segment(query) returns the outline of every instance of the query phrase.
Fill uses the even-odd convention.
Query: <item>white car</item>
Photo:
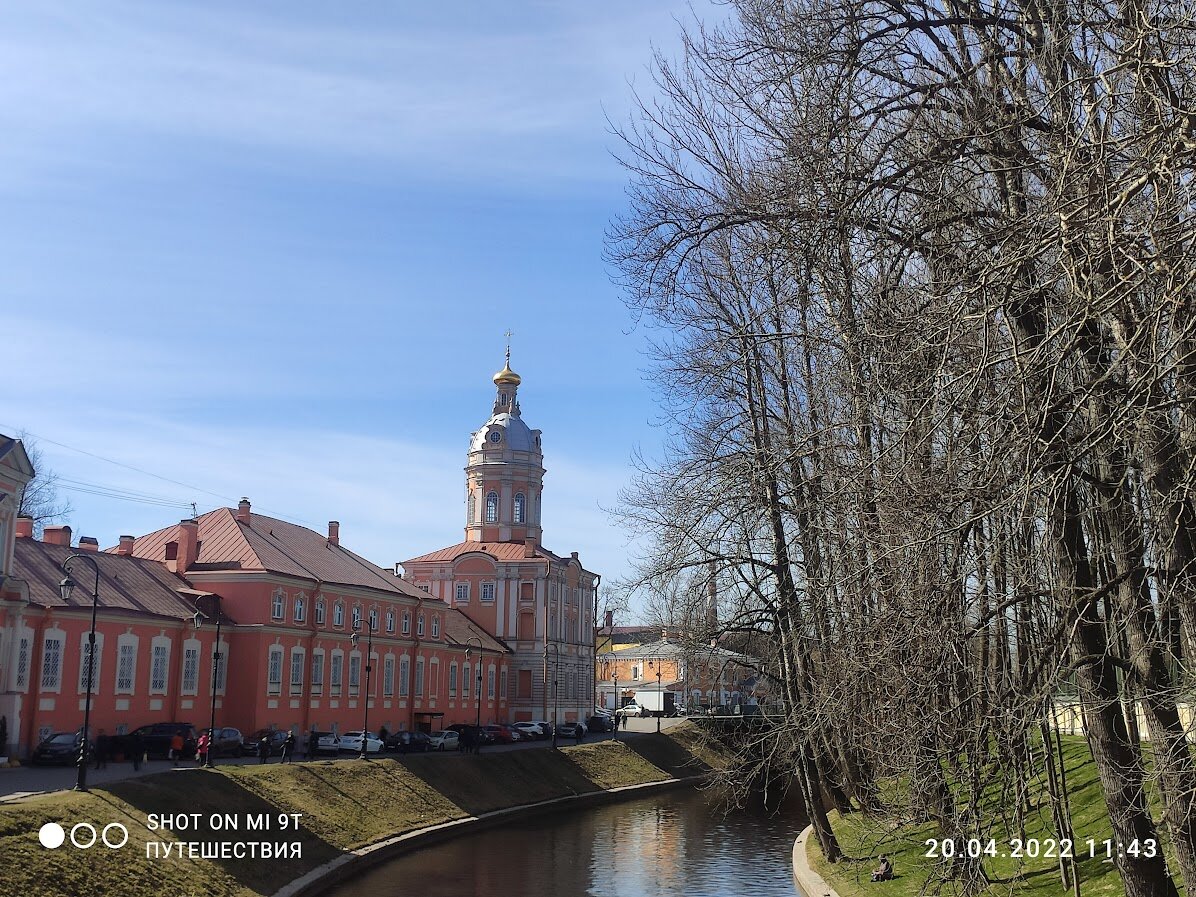
[[[431,733],[428,749],[434,751],[439,751],[458,750],[460,742],[458,732],[451,730],[444,730]]]
[[[641,717],[645,715],[644,710],[636,702],[632,702],[625,705],[620,711],[623,715],[630,717]]]
[[[511,724],[510,728],[519,732],[521,736],[531,740],[542,740],[546,738],[547,734],[541,725],[534,722],[523,721]]]
[[[362,735],[360,731],[346,733],[340,737],[338,747],[339,752],[351,752],[360,753],[362,749]],[[366,753],[378,753],[382,751],[384,744],[377,736],[366,732]]]

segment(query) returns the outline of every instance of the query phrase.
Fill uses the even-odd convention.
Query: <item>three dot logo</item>
[[[128,830],[123,824],[115,822],[107,824],[98,830],[93,824],[81,822],[72,826],[69,831],[69,842],[77,849],[89,849],[101,842],[107,849],[119,849],[127,843],[129,836]],[[68,832],[59,823],[47,823],[40,828],[38,835],[39,841],[45,849],[57,849],[67,842]]]

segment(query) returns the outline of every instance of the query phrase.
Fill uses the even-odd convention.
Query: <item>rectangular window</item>
[[[388,611],[386,614],[386,633],[394,633],[395,629],[395,615],[393,611]]]
[[[132,694],[134,690],[134,683],[136,652],[136,645],[126,643],[118,646],[118,663],[116,683],[116,692]]]
[[[323,625],[325,622],[325,603],[322,598],[315,603],[314,618],[314,622],[319,625]]]
[[[305,621],[305,600],[302,596],[295,599],[294,612],[294,621],[297,623],[301,623]]]
[[[369,613],[369,629],[373,631],[378,631],[378,611],[375,609],[371,609]]]
[[[18,689],[23,690],[27,688],[28,684],[29,660],[29,649],[30,643],[28,638],[22,637],[19,642],[16,682]]]
[[[467,663],[463,665],[462,672],[462,680],[461,687],[462,697],[468,697],[470,693],[471,665]]]
[[[424,683],[425,663],[423,658],[418,658],[416,662],[415,677],[415,694],[421,697],[424,693]]]
[[[425,619],[422,614],[418,616],[417,623],[417,629],[416,634],[418,638],[423,638],[425,631]]]
[[[324,656],[323,652],[313,653],[312,663],[311,684],[313,693],[322,693],[324,680]]]
[[[399,671],[399,696],[407,696],[409,692],[409,677],[410,673],[409,658],[404,657],[400,660]]]
[[[487,673],[487,695],[488,699],[493,700],[495,696],[495,671],[493,667],[490,667]]]
[[[273,595],[272,602],[272,620],[283,620],[284,604],[284,593],[278,592]]]
[[[151,679],[150,688],[151,693],[162,694],[166,692],[169,654],[169,645],[159,644],[152,647]]]
[[[469,603],[469,583],[465,582],[456,584],[456,601],[459,603]]]
[[[495,599],[495,583],[491,582],[482,583],[481,592],[481,602],[493,602]]]
[[[457,686],[457,679],[458,669],[457,664],[453,663],[449,668],[448,686],[449,696],[456,696]]]
[[[349,664],[349,686],[352,694],[360,687],[361,669],[361,656],[357,654],[351,654]]]
[[[278,695],[281,690],[282,668],[282,649],[270,649],[268,659],[268,693]]]
[[[304,663],[305,659],[303,652],[294,649],[291,654],[291,663],[290,690],[292,695],[302,694],[303,686]]]
[[[387,656],[384,661],[383,680],[383,694],[388,697],[393,695],[394,685],[394,658],[391,656]]]
[[[500,676],[500,697],[504,699],[508,697],[508,669],[502,668]]]
[[[197,647],[185,647],[184,653],[182,693],[193,695],[197,693],[198,681],[199,652]]]
[[[431,621],[431,635],[432,639],[438,639],[440,632],[440,621],[438,615],[433,615]]]
[[[343,655],[338,652],[334,652],[331,659],[330,676],[330,684],[333,696],[340,696],[342,685],[342,677]]]
[[[407,636],[410,632],[410,612],[404,612],[402,616],[402,634]]]
[[[59,690],[61,679],[62,640],[57,638],[46,638],[44,654],[41,686],[43,690]]]

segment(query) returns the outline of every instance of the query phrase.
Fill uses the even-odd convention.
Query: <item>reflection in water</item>
[[[795,897],[790,864],[791,844],[806,822],[792,814],[771,819],[745,812],[723,817],[714,802],[694,791],[677,790],[642,800],[511,822],[420,850],[373,869],[328,891],[330,897],[461,897],[580,897],[721,897],[748,893],[754,897]]]

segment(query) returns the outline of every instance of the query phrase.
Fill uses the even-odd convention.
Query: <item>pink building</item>
[[[531,430],[522,419],[517,393],[522,379],[509,367],[509,350],[505,367],[492,378],[497,389],[490,419],[472,436],[465,473],[466,491],[465,541],[404,562],[405,578],[445,605],[462,612],[514,650],[509,662],[513,682],[510,706],[512,720],[549,719],[557,722],[589,717],[594,706],[594,633],[596,590],[601,577],[583,568],[576,552],[568,556],[557,555],[542,546],[541,497],[545,472],[540,430]]]

